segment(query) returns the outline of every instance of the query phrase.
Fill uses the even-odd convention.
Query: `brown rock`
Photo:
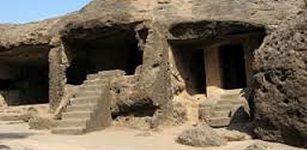
[[[245,150],[271,150],[271,148],[266,144],[262,142],[255,142],[255,143],[247,147]]]
[[[0,108],[5,107],[7,107],[7,104],[2,94],[0,92]]]
[[[215,132],[213,129],[206,125],[205,125],[191,129],[185,131],[179,135],[176,141],[181,144],[197,147],[203,147],[218,146],[222,146],[227,144],[226,140]]]
[[[46,130],[51,129],[57,126],[57,125],[56,121],[51,118],[44,117],[38,116],[34,116],[36,117],[32,117],[29,121],[28,123],[30,128],[30,129],[41,130]]]
[[[216,129],[215,131],[222,137],[226,140],[229,141],[242,141],[251,139],[251,136],[245,133],[233,130],[230,130],[222,128],[223,129]]]
[[[266,38],[262,47],[256,51],[255,62],[255,77],[256,83],[254,92],[255,92],[254,102],[255,120],[255,132],[258,137],[264,140],[275,141],[281,142],[297,146],[302,146],[307,147],[307,76],[307,40],[307,28],[306,13],[304,19],[295,20],[291,23],[295,23],[298,25],[292,25],[286,28],[274,32]]]

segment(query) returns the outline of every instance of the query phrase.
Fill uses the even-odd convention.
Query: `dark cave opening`
[[[225,89],[233,89],[246,88],[247,84],[246,73],[245,62],[244,49],[242,45],[240,44],[230,44],[228,45],[223,45],[219,47],[220,63],[221,68],[222,88]]]
[[[49,103],[49,71],[48,54],[50,49],[50,45],[24,45],[10,49],[8,53],[2,53],[0,57],[0,95],[5,101],[9,106],[23,105],[38,104],[42,104]]]
[[[34,104],[43,104],[49,102],[48,94],[49,88],[49,77],[48,79],[49,67],[47,66],[26,65],[16,64],[18,65],[9,64],[10,68],[11,68],[10,72],[6,73],[10,75],[9,78],[4,78],[0,79],[0,93],[3,97],[9,106],[19,105]]]
[[[204,50],[201,49],[197,49],[197,50],[192,51],[191,57],[189,63],[191,82],[192,80],[192,84],[195,94],[199,94],[206,93],[206,79],[204,54]]]
[[[185,90],[191,95],[205,93],[206,97],[217,96],[226,91],[235,91],[238,89],[242,89],[251,88],[251,84],[253,83],[253,77],[252,62],[254,58],[254,52],[262,43],[266,34],[265,26],[233,21],[226,22],[220,21],[203,21],[201,22],[189,22],[177,24],[172,26],[169,31],[171,35],[168,40],[169,43],[172,48],[172,53],[174,57],[174,64],[185,84]],[[204,54],[202,53],[195,54],[193,51],[198,49],[203,50]],[[250,92],[245,94],[247,99],[252,96]],[[196,71],[196,69],[204,68],[204,71]],[[188,61],[193,57],[192,62]],[[196,77],[199,80],[195,80]]]
[[[159,108],[159,107],[154,105],[152,101],[149,99],[144,99],[143,102],[135,103],[132,105],[128,105],[122,104],[118,105],[118,110],[113,112],[112,113],[112,118],[115,119],[120,116],[124,116],[125,117],[129,116],[140,117],[153,117],[156,112]]]
[[[122,31],[114,33],[106,37],[93,37],[75,40],[71,41],[69,45],[71,52],[71,62],[69,67],[66,71],[67,83],[69,84],[78,85],[82,84],[88,74],[92,74],[97,73],[100,71],[114,70],[117,69],[125,71],[127,75],[134,75],[136,67],[142,64],[143,51],[139,47],[139,42],[136,38],[135,31]],[[93,36],[100,35],[98,34]]]
[[[192,95],[199,94],[207,94],[206,87],[207,86],[206,79],[205,62],[205,58],[204,49],[198,48],[191,46],[187,45],[183,45],[177,46],[173,45],[173,53],[178,70],[180,74],[183,78],[185,82],[187,92]]]

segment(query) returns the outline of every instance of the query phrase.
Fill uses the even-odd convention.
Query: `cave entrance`
[[[70,66],[66,71],[67,83],[74,85],[81,85],[86,78],[87,74],[94,74],[103,71],[119,69],[125,71],[127,75],[134,75],[136,67],[142,64],[143,53],[138,46],[138,41],[136,38],[134,31],[120,31],[107,36],[108,37],[102,36],[96,33],[82,39],[74,39],[69,41],[68,44],[69,48],[71,51],[70,55],[71,59]]]
[[[220,58],[219,56],[221,68],[221,81],[222,81],[221,85],[223,89],[238,89],[245,88],[247,87],[246,74],[246,70],[244,49],[242,44],[229,44],[231,45],[226,45],[220,46],[218,50],[219,50]]]
[[[180,75],[184,81],[186,86],[186,92],[190,95],[194,96],[195,95],[206,95],[207,91],[206,86],[207,86],[206,75],[205,53],[204,49],[198,47],[194,47],[184,43],[182,44],[176,45],[172,45],[172,48],[175,61],[178,70],[180,74]]]
[[[207,47],[205,47],[205,51],[206,63],[207,64],[206,68],[208,87],[207,85],[208,96],[214,97],[230,92],[237,92],[248,87],[251,83],[252,77],[251,65],[252,59],[252,52],[255,47],[252,49],[250,48],[251,44],[250,42],[241,43],[240,41],[236,40],[231,40],[224,42],[220,42]]]
[[[190,77],[193,90],[194,93],[197,94],[206,94],[206,78],[205,67],[204,50],[200,49],[197,49],[191,52],[191,57],[189,63]]]
[[[48,76],[49,72],[48,58],[49,46],[32,46],[27,47],[22,47],[22,50],[26,53],[19,53],[15,56],[15,52],[20,52],[19,48],[11,50],[11,55],[14,55],[14,57],[7,55],[2,55],[0,58],[0,95],[6,102],[10,106],[22,105],[35,104],[40,104],[49,103],[49,80]]]
[[[185,83],[185,89],[190,95],[201,94],[205,94],[206,97],[217,98],[224,94],[233,93],[240,93],[244,89],[250,87],[252,83],[252,68],[253,52],[261,43],[263,39],[263,33],[255,33],[247,33],[229,36],[227,37],[212,39],[201,41],[178,41],[171,43],[176,67]]]

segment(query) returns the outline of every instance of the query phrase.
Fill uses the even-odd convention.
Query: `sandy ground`
[[[226,146],[220,147],[198,148],[191,147],[178,144],[174,141],[175,137],[184,129],[181,128],[174,128],[156,132],[147,132],[124,128],[114,127],[101,131],[95,132],[80,136],[67,136],[50,134],[49,131],[39,131],[29,130],[27,124],[21,123],[13,124],[6,122],[0,122],[0,150],[198,150],[202,149],[207,150],[244,150],[249,145],[256,141],[254,140],[235,142],[229,142]],[[289,146],[275,143],[269,143],[273,150],[299,150],[298,148],[290,147]]]

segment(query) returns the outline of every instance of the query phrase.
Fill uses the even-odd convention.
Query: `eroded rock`
[[[252,144],[245,148],[245,150],[271,150],[271,149],[268,144],[267,144],[263,142],[258,142],[260,141],[256,142],[253,144]]]
[[[254,77],[256,81],[254,102],[255,122],[256,127],[255,132],[260,139],[281,142],[293,145],[307,147],[307,76],[307,40],[307,30],[306,26],[307,24],[306,17],[302,17],[306,19],[297,20],[297,25],[292,25],[284,29],[280,29],[274,32],[266,38],[262,47],[256,51],[255,60],[255,69],[256,73]]]
[[[219,135],[225,139],[225,140],[230,141],[241,141],[248,140],[252,138],[251,136],[245,133],[234,130],[230,130],[223,128],[219,129],[214,130],[217,132],[218,136]]]
[[[7,107],[7,103],[6,103],[5,99],[1,93],[0,94],[0,108]]]
[[[197,147],[203,147],[218,146],[222,146],[227,144],[226,140],[222,137],[215,131],[213,129],[206,125],[204,125],[191,129],[187,130],[180,134],[176,140],[176,142],[180,143],[181,144]]]
[[[49,117],[35,116],[30,119],[29,120],[28,122],[30,129],[41,130],[46,130],[51,129],[57,126],[57,125],[56,121]]]

